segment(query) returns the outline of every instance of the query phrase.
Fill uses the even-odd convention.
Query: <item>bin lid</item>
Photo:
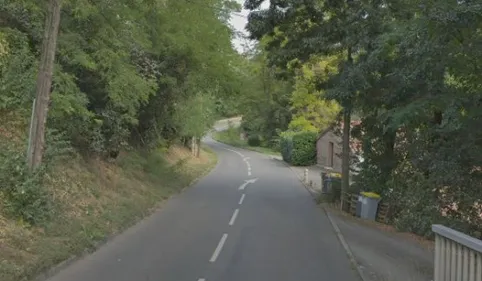
[[[379,194],[372,192],[361,192],[360,194],[364,197],[372,199],[381,199],[381,196]]]
[[[321,172],[321,174],[325,174],[325,177],[332,178],[341,178],[341,174],[339,173],[325,173]]]

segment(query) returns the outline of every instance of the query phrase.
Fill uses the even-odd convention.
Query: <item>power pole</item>
[[[34,105],[31,123],[31,129],[29,139],[29,149],[27,157],[27,163],[30,171],[34,170],[41,164],[45,145],[45,128],[50,98],[53,72],[57,41],[60,20],[61,0],[49,0],[48,11],[45,22],[44,32],[39,69],[36,86],[36,99]]]

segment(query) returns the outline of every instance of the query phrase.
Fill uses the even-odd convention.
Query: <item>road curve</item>
[[[215,150],[219,158],[218,165],[209,175],[181,194],[169,200],[162,209],[112,240],[94,253],[64,269],[49,280],[56,281],[267,281],[359,281],[325,214],[318,208],[291,170],[279,162],[259,153],[237,149],[206,139],[207,143]]]

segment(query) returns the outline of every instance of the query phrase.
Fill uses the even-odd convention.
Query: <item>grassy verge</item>
[[[229,130],[218,132],[213,132],[212,137],[217,141],[230,145],[266,154],[280,156],[280,153],[272,148],[260,146],[249,146],[246,140],[240,139],[239,129],[234,128],[227,129]]]
[[[52,220],[41,227],[31,227],[21,221],[14,220],[2,214],[2,198],[0,198],[0,281],[29,280],[42,272],[75,255],[94,250],[98,243],[113,235],[118,234],[156,209],[162,201],[179,192],[185,187],[214,167],[217,161],[214,152],[204,149],[199,159],[192,158],[188,150],[181,147],[173,147],[166,151],[143,152],[133,151],[121,154],[115,164],[93,159],[86,160],[80,156],[60,164],[47,177],[45,185],[52,197],[55,204],[55,213]]]

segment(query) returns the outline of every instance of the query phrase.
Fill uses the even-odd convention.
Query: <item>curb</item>
[[[329,212],[324,205],[320,205],[328,218],[333,229],[340,243],[343,247],[348,257],[350,262],[355,269],[359,276],[362,281],[371,281],[371,279],[367,278],[360,268],[360,266],[356,260],[354,255],[340,230],[338,225],[329,213]],[[270,157],[274,160],[281,162],[291,170],[296,176],[305,188],[315,200],[317,195],[303,180],[293,168],[284,161],[273,157]]]
[[[314,199],[316,200],[318,194],[312,189],[309,186],[309,185],[304,182],[302,177],[300,177],[296,171],[288,164],[284,161],[279,159],[272,156],[271,155],[271,159],[275,160],[282,163],[286,166],[295,174],[298,179],[313,198]]]
[[[40,273],[32,278],[31,280],[36,281],[46,281],[67,268],[73,264],[87,257],[107,244],[130,228],[141,222],[154,214],[158,210],[162,209],[162,205],[172,198],[182,193],[215,170],[219,166],[219,162],[215,153],[215,157],[216,164],[207,168],[197,177],[192,180],[189,184],[182,188],[176,193],[161,201],[155,206],[148,210],[148,214],[140,219],[141,220],[134,221],[129,225],[119,232],[111,235],[101,240],[94,244],[92,248],[87,249],[76,255],[73,255],[67,259]]]
[[[352,265],[356,270],[359,276],[362,281],[371,281],[370,279],[366,277],[364,273],[362,271],[354,255],[339,228],[337,224],[330,214],[329,213],[325,206],[321,206],[324,212],[328,218],[340,243],[343,247]]]

